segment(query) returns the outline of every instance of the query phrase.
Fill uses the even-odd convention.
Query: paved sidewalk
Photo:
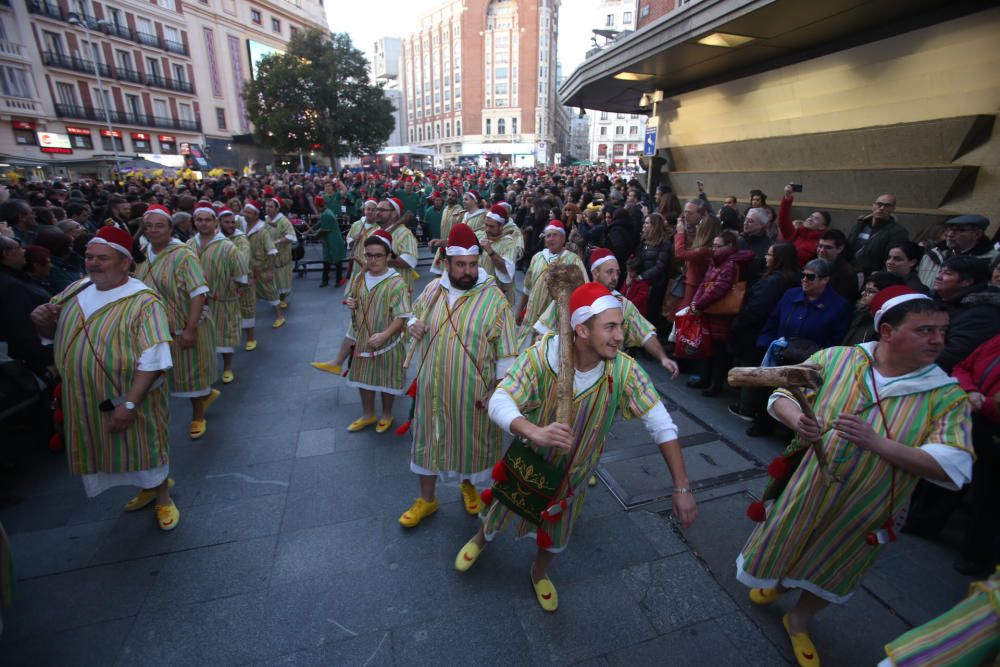
[[[672,523],[664,501],[645,496],[628,512],[603,482],[590,491],[570,549],[556,560],[551,573],[561,598],[558,614],[545,614],[537,605],[527,576],[534,545],[502,535],[467,574],[454,572],[453,557],[477,526],[464,512],[456,486],[440,488],[441,511],[414,530],[402,530],[396,520],[417,493],[417,480],[408,470],[408,438],[371,431],[349,435],[345,426],[359,415],[359,398],[343,379],[310,368],[309,361],[332,358],[346,329],[340,289],[318,289],[318,275],[295,280],[287,326],[274,332],[266,315],[259,320],[257,351],[236,353],[236,378],[209,412],[207,436],[196,443],[187,439],[188,402],[172,403],[172,467],[182,519],[177,531],[160,533],[151,510],[127,515],[120,508],[134,491],[116,488],[89,502],[59,456],[30,452],[16,480],[1,480],[19,501],[0,509],[0,518],[11,537],[18,583],[16,607],[5,615],[0,657],[2,665],[544,665],[787,665],[791,659],[777,609],[751,609],[742,586],[734,581],[734,558],[752,526],[743,514],[750,496],[763,488],[761,468],[780,448],[780,442],[747,440],[742,423],[725,412],[725,401],[705,399],[646,364],[669,400],[752,464],[737,476],[712,475],[716,452],[686,445],[690,466],[701,466],[714,485],[698,494],[702,518],[685,533]],[[874,665],[886,640],[948,608],[964,594],[968,580],[953,573],[948,549],[905,537],[890,549],[850,605],[822,613],[814,633],[825,666]],[[644,461],[627,475],[668,479],[664,462]],[[409,405],[405,396],[395,407],[397,423],[405,420]]]

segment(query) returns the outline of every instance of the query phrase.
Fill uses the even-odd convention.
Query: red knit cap
[[[589,257],[591,271],[596,270],[601,265],[609,261],[617,259],[612,252],[612,251],[606,248],[598,248],[593,250]]]
[[[542,233],[546,233],[550,231],[556,231],[561,232],[565,237],[566,233],[566,230],[564,225],[561,221],[552,219],[549,222],[544,229]]]
[[[172,216],[171,212],[166,206],[159,204],[151,204],[145,211],[144,215],[152,214],[156,214],[161,215],[171,221]]]
[[[87,244],[107,245],[128,257],[132,256],[131,248],[133,247],[133,240],[131,235],[126,231],[110,225],[99,228],[97,233]]]
[[[380,229],[376,229],[368,238],[373,238],[385,244],[389,251],[393,251],[393,240],[390,234],[384,230]]]
[[[869,307],[874,319],[874,327],[877,330],[883,317],[893,308],[905,302],[917,299],[929,299],[929,297],[903,285],[894,285],[880,290],[873,298]]]
[[[489,212],[485,216],[499,223],[505,223],[507,220],[508,214],[507,208],[498,204],[490,208]]]
[[[475,234],[467,224],[461,223],[454,224],[449,233],[446,245],[446,256],[474,256],[480,254],[480,248],[478,240]]]
[[[570,298],[571,324],[574,326],[584,323],[592,317],[611,308],[621,309],[621,304],[604,285],[596,282],[590,282],[582,285],[573,291]]]

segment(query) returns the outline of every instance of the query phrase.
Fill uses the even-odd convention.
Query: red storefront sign
[[[171,135],[158,135],[158,139],[160,142],[171,143],[176,143],[176,137]]]
[[[145,141],[149,141],[150,137],[149,133],[137,132],[132,132],[131,135],[132,139]]]
[[[71,126],[66,126],[66,132],[71,135],[90,136],[92,131],[88,128],[75,127]]]
[[[123,137],[121,131],[115,130],[106,130],[102,129],[100,132],[101,136],[108,137],[112,137],[119,138]]]

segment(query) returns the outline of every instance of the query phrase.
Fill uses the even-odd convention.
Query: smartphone
[[[802,184],[792,183],[791,188],[793,192],[802,192],[803,188]]]

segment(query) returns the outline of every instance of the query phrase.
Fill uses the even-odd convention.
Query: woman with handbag
[[[731,323],[740,310],[746,290],[746,282],[740,280],[740,267],[750,262],[755,256],[751,250],[737,250],[738,235],[730,230],[725,230],[713,239],[712,246],[713,257],[702,282],[698,287],[689,306],[691,314],[702,314],[704,324],[710,331],[713,343],[712,356],[702,362],[701,381],[694,386],[703,387],[703,396],[715,396],[723,392],[726,374],[730,368],[732,359],[725,344],[728,339]]]
[[[641,233],[641,237],[636,256],[640,263],[638,279],[649,284],[648,314],[647,318],[661,331],[665,325],[661,313],[671,266],[673,262],[673,244],[674,226],[668,224],[660,214],[652,213],[646,216]]]

